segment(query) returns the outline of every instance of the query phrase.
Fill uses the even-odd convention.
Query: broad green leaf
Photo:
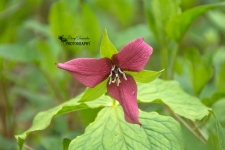
[[[143,37],[145,40],[146,41],[151,41],[151,43],[155,43],[156,42],[153,34],[150,32],[149,31],[148,25],[144,24],[138,24],[134,26],[132,26],[123,30],[121,30],[115,33],[116,37],[113,42],[114,46],[118,48],[121,48],[131,41],[139,37]]]
[[[104,32],[100,47],[100,53],[102,57],[107,57],[111,59],[112,55],[117,53],[117,51],[115,47],[113,45],[109,39],[107,34],[107,30],[105,28]]]
[[[49,27],[47,25],[43,24],[42,24],[36,20],[32,19],[34,20],[27,20],[27,21],[23,23],[23,26],[27,29],[32,30],[44,35],[44,36],[48,36],[49,39],[50,34]]]
[[[68,38],[65,36],[71,35],[71,36],[75,35],[76,31],[75,24],[76,26],[75,22],[76,14],[73,14],[73,16],[67,8],[64,2],[60,1],[55,3],[51,6],[49,15],[48,17],[50,28],[55,37],[58,38],[58,36],[60,36],[64,35],[64,38]]]
[[[172,18],[179,14],[180,10],[179,4],[180,6],[180,0],[154,0],[148,1],[150,0],[145,0],[145,10],[147,14],[148,23],[150,27],[150,28],[155,35],[155,37],[159,40],[165,40],[166,36],[166,29],[165,27]]]
[[[132,75],[136,82],[145,83],[151,82],[152,81],[159,77],[164,70],[158,71],[160,72],[145,70],[143,70],[139,72],[135,72],[125,71],[126,73]]]
[[[109,0],[106,4],[104,0],[97,0],[94,2],[96,2],[99,8],[103,9],[106,14],[109,13],[113,18],[112,20],[118,22],[120,25],[125,26],[129,26],[132,22],[136,15],[135,16],[138,6],[137,8],[138,2],[135,0]]]
[[[0,148],[3,150],[8,150],[12,149],[10,150],[17,149],[17,144],[15,140],[14,139],[10,139],[1,134],[0,135]]]
[[[70,139],[66,138],[64,138],[63,141],[63,150],[68,150],[69,145],[71,141]]]
[[[100,150],[125,150],[129,149],[142,150],[150,150],[148,149],[157,150],[180,150],[184,149],[183,145],[181,129],[179,123],[172,118],[167,116],[162,116],[154,112],[148,113],[140,111],[139,120],[142,124],[142,128],[138,125],[131,124],[127,123],[124,119],[124,114],[120,106],[115,106],[102,109],[99,113],[95,121],[89,125],[86,129],[84,134],[72,140],[69,146],[69,150],[81,150],[85,149]]]
[[[225,148],[225,131],[220,123],[218,122],[217,126],[218,124],[218,130],[219,142],[221,146],[222,150],[224,150]]]
[[[198,50],[196,49],[190,49],[186,51],[185,55],[186,61],[188,68],[190,79],[191,79],[192,87],[193,88],[195,93],[198,94],[200,94],[201,91],[210,79],[211,78],[213,74],[212,63],[212,58],[213,54],[201,56]]]
[[[212,109],[216,115],[217,116],[217,120],[220,122],[224,122],[225,120],[224,113],[225,115],[225,108],[224,110],[225,104],[225,98],[222,98],[220,99],[215,103],[212,105]]]
[[[197,17],[198,17],[207,11],[215,8],[220,6],[224,6],[225,4],[225,3],[216,3],[218,4],[214,4],[204,5],[192,8],[185,11],[181,14],[177,16],[172,19],[171,19],[166,28],[167,28],[167,35],[171,38],[177,41],[180,41],[182,37],[185,33],[189,27]]]
[[[225,25],[225,14],[221,11],[217,10],[219,11],[216,10],[215,11],[211,11],[208,13],[207,14],[207,15],[213,23],[217,25],[217,27],[221,29],[221,30],[225,32],[224,23]]]
[[[32,132],[45,129],[46,128],[50,125],[50,123],[53,118],[54,117],[63,114],[73,111],[90,108],[97,108],[103,106],[112,106],[112,99],[107,96],[104,96],[103,94],[103,96],[94,101],[81,103],[78,102],[81,96],[79,96],[73,99],[58,106],[45,111],[43,111],[37,114],[34,119],[33,122],[32,126],[26,131],[24,133],[15,136],[17,140],[17,142],[20,148],[20,150],[22,150],[23,145],[25,138],[26,140],[27,135],[31,133]]]
[[[81,29],[82,33],[79,32],[79,35],[82,36],[91,38],[89,40],[85,40],[88,42],[89,41],[91,42],[90,45],[85,47],[85,49],[88,49],[94,55],[96,55],[97,52],[99,52],[99,43],[101,39],[101,36],[99,24],[97,18],[95,14],[85,3],[81,3],[80,7],[81,11],[79,17],[79,21],[81,25],[79,26],[83,27]]]
[[[48,150],[53,150],[54,149],[55,150],[60,148],[58,147],[62,148],[61,138],[60,140],[58,137],[59,136],[55,136],[53,137],[42,137],[41,140],[40,144],[43,146],[43,149]]]
[[[221,150],[224,150],[225,148],[225,131],[222,126],[218,120],[218,119],[215,113],[213,112],[212,112],[216,120],[216,126],[217,132],[219,143]]]
[[[206,144],[210,149],[211,147],[211,150],[221,150],[221,145],[220,147],[218,136],[216,134],[212,133],[209,137]]]
[[[216,53],[213,58],[213,63],[215,70],[215,80],[217,92],[224,92],[225,86],[225,80],[224,76],[225,72],[225,46],[220,46],[222,47],[219,47]]]
[[[82,97],[79,101],[80,102],[91,101],[96,99],[105,93],[106,93],[107,89],[106,90],[106,85],[108,80],[107,79],[105,80],[93,88],[87,88]]]
[[[200,142],[200,140],[194,135],[192,135],[194,134],[189,131],[191,130],[188,130],[185,126],[181,125],[181,129],[182,129],[183,136],[185,140],[184,139],[185,150],[208,150],[204,143]]]
[[[33,47],[35,47],[35,40],[31,40],[24,45],[15,43],[16,44],[8,44],[0,45],[0,57],[4,58],[2,59],[7,59],[12,61],[25,62],[32,62],[38,60],[39,58],[37,50]]]
[[[221,102],[217,102],[224,99],[222,98],[225,98],[225,92],[217,92],[213,94],[211,98],[205,98],[202,100],[203,104],[207,105],[205,106],[210,106],[210,107],[215,104],[216,105],[221,106],[221,104],[216,104]],[[224,105],[225,107],[225,101],[221,103],[224,103],[223,107]],[[224,112],[225,112],[225,111],[223,108]],[[217,108],[216,110],[218,110]]]
[[[157,101],[157,102],[161,102],[169,106],[173,111],[179,115],[192,120],[194,121],[202,119],[205,116],[209,114],[208,110],[210,109],[208,108],[201,103],[200,100],[184,92],[180,87],[178,82],[174,81],[166,81],[159,79],[157,79],[152,82],[144,84],[138,84],[138,100],[145,103]]]

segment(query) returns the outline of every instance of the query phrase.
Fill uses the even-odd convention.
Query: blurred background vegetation
[[[58,69],[55,65],[56,62],[64,62],[70,59],[81,57],[100,57],[99,48],[103,32],[106,27],[109,37],[114,45],[119,50],[130,41],[140,36],[144,37],[146,42],[154,48],[154,52],[145,69],[157,71],[166,68],[161,78],[168,80],[173,79],[179,81],[183,89],[190,94],[200,98],[205,105],[212,108],[216,113],[221,124],[225,127],[225,23],[225,11],[224,7],[211,10],[197,18],[192,24],[181,40],[177,41],[170,40],[165,45],[164,41],[163,26],[152,27],[151,22],[151,14],[148,13],[151,8],[150,3],[146,0],[108,0],[107,2],[103,0],[68,0],[62,1],[50,0],[46,1],[42,0],[0,0],[0,150],[13,150],[18,148],[14,136],[16,134],[20,134],[31,126],[32,120],[37,113],[57,105],[74,97],[85,89],[85,87],[72,78],[67,72]],[[62,140],[65,138],[73,139],[78,135],[82,134],[86,126],[93,121],[97,113],[101,109],[94,109],[75,112],[55,118],[48,129],[40,132],[32,133],[26,141],[25,146],[38,150],[43,150],[62,149]],[[183,129],[185,142],[185,149],[188,150],[210,149],[215,150],[219,149],[216,144],[218,140],[215,129],[215,120],[209,117],[195,124],[186,120],[187,123],[194,128],[201,123],[200,129],[203,134],[208,140],[205,146],[184,127]],[[90,46],[64,46],[58,38],[60,35],[76,37],[76,36],[89,37],[91,42]],[[182,11],[201,5],[223,2],[219,0],[182,0],[180,6]],[[170,115],[166,111],[165,106],[160,104],[145,104],[140,106],[141,109],[147,111],[155,111],[165,115]],[[166,13],[166,5],[164,14],[155,14],[157,19],[162,20]],[[155,32],[162,32],[161,36],[156,36]],[[175,30],[179,26],[172,26]]]

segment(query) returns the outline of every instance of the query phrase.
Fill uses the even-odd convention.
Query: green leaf
[[[20,150],[22,150],[23,145],[24,141],[28,135],[29,134],[32,132],[45,129],[46,128],[50,125],[50,123],[53,118],[54,117],[63,114],[73,111],[90,108],[97,108],[103,106],[112,106],[112,100],[110,97],[103,95],[103,96],[94,101],[90,102],[78,103],[78,100],[79,102],[81,96],[79,96],[56,107],[50,109],[46,111],[43,111],[37,114],[34,119],[32,125],[28,130],[21,134],[15,136],[17,140]]]
[[[18,44],[8,44],[0,45],[0,57],[13,61],[24,62],[32,62],[38,60],[39,58],[38,52],[34,48],[35,44],[35,40],[30,40],[30,41],[25,44],[26,45]]]
[[[222,47],[219,47],[216,53],[213,58],[213,65],[215,69],[215,78],[216,88],[217,92],[224,92],[225,86],[225,80],[224,76],[225,72],[225,46],[220,46]]]
[[[211,150],[221,150],[221,145],[220,147],[218,136],[216,134],[212,133],[209,137],[206,144],[210,149],[211,147]]]
[[[149,33],[149,29],[147,25],[143,23],[142,24],[138,24],[130,27],[123,30],[119,30],[119,31],[115,33],[116,37],[113,42],[115,47],[117,47],[119,48],[124,46],[131,41],[139,37],[143,37],[145,40],[146,41],[151,41],[151,43],[155,43],[156,42],[154,36],[150,31]]]
[[[160,71],[159,72],[146,70],[141,70],[143,71],[137,72],[125,71],[126,73],[132,75],[136,82],[145,83],[151,82],[152,81],[159,77],[164,70],[164,69]]]
[[[87,88],[82,97],[79,101],[79,102],[83,102],[90,101],[94,100],[98,98],[105,93],[106,93],[107,89],[106,90],[106,85],[108,80],[107,79],[105,80],[104,81],[100,83],[96,86],[93,88]]]
[[[221,106],[221,104],[216,104],[219,102],[217,101],[223,100],[224,97],[225,99],[225,92],[217,92],[213,94],[211,98],[206,98],[202,99],[203,104],[205,104],[207,106],[211,106],[214,105],[212,106],[216,105]],[[222,103],[224,103],[223,107],[224,105],[225,107],[225,101]],[[224,112],[225,112],[225,111],[223,108]],[[223,118],[225,119],[224,116]],[[217,108],[216,110],[218,110]]]
[[[179,123],[172,118],[167,116],[162,116],[154,112],[148,113],[140,111],[139,119],[142,124],[142,128],[138,125],[131,124],[127,123],[124,119],[124,114],[121,107],[114,106],[102,109],[99,113],[95,121],[89,125],[86,129],[84,134],[74,139],[69,146],[69,150],[80,150],[82,149],[103,150],[107,149],[114,150],[118,149],[122,150],[126,149],[145,150],[153,149],[164,150],[180,150],[184,149],[183,145],[181,129]]]
[[[211,11],[208,13],[207,14],[207,15],[209,18],[213,23],[214,24],[220,29],[224,32],[225,32],[224,23],[225,25],[225,15],[222,11],[216,10],[215,11]]]
[[[212,77],[213,73],[212,64],[212,58],[213,54],[201,56],[198,50],[196,49],[188,49],[185,53],[186,62],[188,67],[189,74],[190,80],[191,78],[192,88],[193,88],[195,93],[198,94],[199,94],[210,79]]]
[[[45,149],[46,150],[59,149],[59,146],[61,149],[62,145],[61,140],[56,136],[52,137],[43,137],[41,138],[41,142],[40,142],[44,150]]]
[[[58,36],[65,35],[64,39],[68,35],[75,35],[77,29],[75,27],[76,24],[75,23],[76,14],[71,14],[69,10],[67,8],[64,2],[60,1],[55,3],[51,6],[49,15],[48,17],[50,28],[53,34],[58,38]]]
[[[224,122],[225,120],[224,113],[225,115],[225,108],[224,110],[225,104],[225,97],[221,98],[219,98],[216,103],[215,102],[212,106],[212,108],[214,112],[217,116],[217,120],[220,122]]]
[[[99,42],[101,39],[101,34],[98,21],[96,16],[94,12],[84,3],[81,3],[80,7],[81,11],[80,15],[79,16],[79,22],[82,24],[79,26],[83,27],[81,29],[82,33],[79,32],[79,33],[83,37],[88,37],[91,39],[86,41],[89,41],[92,43],[90,45],[85,47],[85,49],[88,49],[94,55],[99,52]]]
[[[100,53],[102,57],[106,57],[111,58],[113,54],[116,54],[117,52],[116,48],[115,48],[109,39],[107,34],[107,30],[105,29],[101,43],[100,48]]]
[[[71,141],[70,139],[66,138],[64,138],[63,141],[63,150],[68,150],[69,145]]]
[[[218,138],[220,147],[221,147],[221,150],[224,150],[225,148],[225,131],[220,123],[217,118],[216,114],[213,112],[212,112],[216,120],[216,126]]]
[[[222,126],[219,122],[217,122],[218,128],[218,132],[219,140],[222,150],[224,150],[225,148],[225,131]]]
[[[184,139],[185,137],[184,144],[185,146],[185,150],[209,150],[204,143],[200,142],[200,140],[194,135],[192,135],[194,134],[189,131],[191,130],[189,130],[183,125],[181,125],[182,132],[183,134]]]
[[[134,0],[128,0],[130,1],[124,0],[112,0],[110,1],[110,5],[103,0],[97,0],[95,1],[100,9],[103,9],[106,14],[109,13],[111,17],[112,15],[113,17],[112,21],[115,21],[123,27],[125,26],[126,27],[133,23],[132,22],[136,15],[135,16],[138,7],[137,6],[138,2]],[[122,14],[121,12],[122,9]]]
[[[166,28],[167,30],[167,35],[171,38],[177,41],[180,41],[182,37],[185,33],[194,20],[201,15],[207,11],[215,8],[220,6],[224,6],[225,4],[225,3],[218,3],[216,4],[204,5],[192,8],[185,11],[181,14],[177,16],[172,19],[171,19]]]
[[[160,79],[157,79],[152,82],[144,84],[138,84],[138,100],[145,103],[157,101],[155,102],[161,102],[169,106],[173,111],[179,115],[189,119],[194,120],[193,121],[202,119],[205,116],[209,114],[208,110],[210,109],[208,108],[201,103],[200,100],[184,92],[180,87],[179,83],[175,81],[164,81]]]
[[[180,11],[180,6],[179,8],[180,2],[180,0],[154,0],[148,1],[150,0],[145,0],[145,9],[147,16],[149,26],[152,31],[157,39],[160,40],[165,40],[166,36],[166,29],[165,27],[171,19],[177,15]]]

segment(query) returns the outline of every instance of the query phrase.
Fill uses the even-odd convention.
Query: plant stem
[[[173,116],[181,123],[196,137],[197,138],[204,144],[206,144],[206,141],[204,137],[200,131],[199,130],[199,134],[202,136],[200,136],[189,126],[190,125],[186,123],[181,117],[176,114],[168,107],[167,107],[169,111],[172,115]]]
[[[29,144],[24,143],[24,147],[29,150],[35,150],[33,148],[28,145]]]
[[[161,52],[161,65],[163,69],[164,67],[165,71],[162,75],[163,80],[164,79],[167,79],[168,77],[168,60],[167,62],[168,58],[168,54],[167,49],[163,46],[162,45]]]
[[[205,142],[206,140],[204,136],[203,136],[196,123],[192,121],[190,121],[193,125],[195,127],[194,130],[195,131],[197,132],[200,137],[201,135],[202,140],[203,138]]]
[[[176,59],[179,46],[177,43],[176,46],[173,47],[175,47],[172,52],[171,55],[170,59],[169,60],[168,70],[169,72],[168,78],[171,79],[173,79],[174,70],[175,68],[174,69],[175,65],[175,61]]]
[[[3,70],[4,70],[4,65],[3,67],[4,60],[0,59],[0,90],[0,119],[2,123],[3,129],[3,135],[9,138],[12,138],[14,134],[14,125],[12,124],[10,124],[10,126],[7,126],[7,122],[9,122],[12,117],[12,108],[10,104],[10,102],[8,98],[7,91],[6,92],[7,88],[5,82],[5,78]],[[13,127],[10,127],[11,125]],[[14,123],[13,121],[12,123]]]
[[[118,105],[116,103],[116,101],[117,100],[113,99],[113,106],[114,106]]]

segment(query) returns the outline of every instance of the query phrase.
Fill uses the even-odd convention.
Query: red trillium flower
[[[66,70],[77,80],[86,86],[92,88],[103,81],[108,79],[107,86],[107,90],[109,95],[113,98],[117,100],[123,108],[126,121],[133,124],[137,124],[141,125],[138,119],[139,112],[137,102],[137,86],[134,78],[130,75],[124,72],[125,71],[140,72],[144,67],[149,59],[151,55],[153,50],[151,46],[150,46],[144,42],[143,38],[139,38],[129,43],[123,47],[121,51],[116,54],[112,55],[111,59],[107,58],[102,58],[98,59],[92,58],[80,58],[74,59],[64,63],[60,63],[56,64],[59,68]]]

